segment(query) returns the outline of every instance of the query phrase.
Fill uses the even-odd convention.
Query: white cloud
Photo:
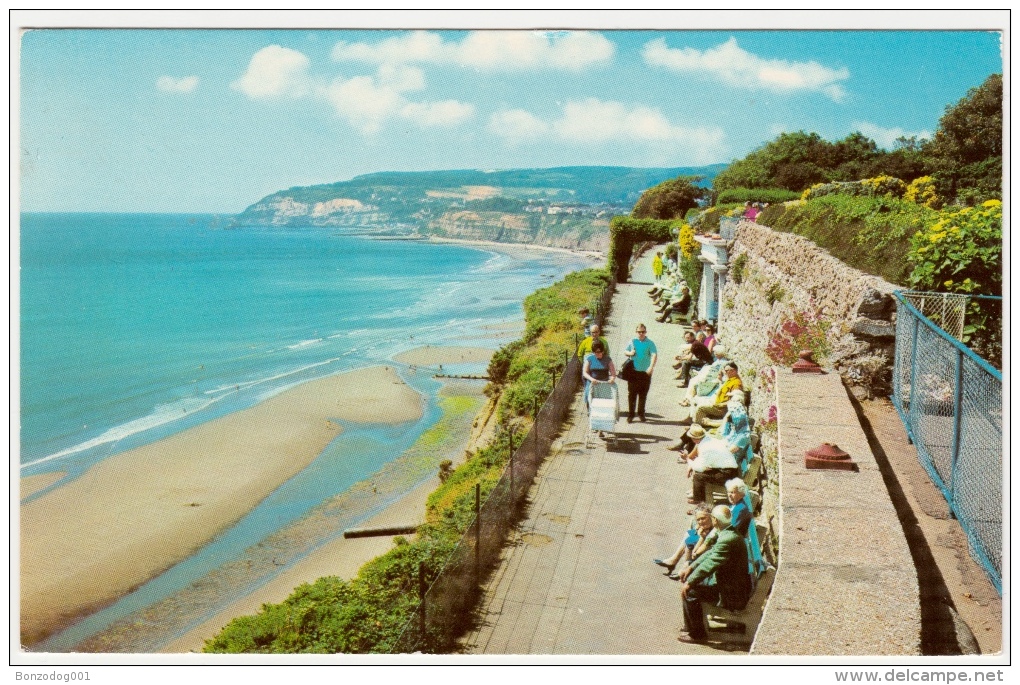
[[[589,98],[585,100],[565,103],[560,117],[549,123],[524,110],[516,109],[497,112],[489,119],[488,130],[513,142],[539,139],[545,137],[573,143],[592,144],[623,144],[648,149],[664,145],[674,152],[681,150],[698,163],[718,160],[723,150],[725,134],[721,128],[713,126],[688,127],[672,124],[660,110],[642,105],[626,105],[622,103]]]
[[[700,148],[706,147],[713,148],[720,145],[724,137],[723,131],[717,127],[701,127],[691,128],[674,125],[659,110],[640,105],[628,106],[621,103],[589,98],[583,101],[566,103],[562,117],[553,123],[554,130],[563,138],[580,142],[626,141],[645,143],[668,142],[684,142]]]
[[[306,95],[310,89],[310,81],[308,73],[310,61],[303,53],[276,45],[271,45],[255,53],[241,78],[231,84],[232,88],[241,92],[253,99],[269,99],[285,97],[297,98]]]
[[[432,102],[413,102],[406,99],[402,93],[424,89],[425,85],[424,78],[418,69],[403,67],[392,67],[384,65],[376,77],[360,76],[348,80],[338,79],[320,91],[320,95],[330,102],[339,116],[343,117],[366,135],[377,133],[386,121],[398,116],[413,122],[421,127],[453,126],[462,123],[473,116],[475,111],[474,105],[452,100]]]
[[[919,139],[926,138],[930,139],[932,135],[929,131],[925,130],[913,132],[907,131],[899,127],[885,128],[868,122],[860,121],[852,123],[852,128],[856,130],[875,141],[880,147],[889,150],[893,148],[896,139],[900,137],[916,137]]]
[[[426,85],[423,72],[418,68],[399,65],[383,64],[378,71],[378,80],[380,84],[400,92],[423,90]]]
[[[190,76],[179,78],[168,76],[162,76],[156,80],[156,88],[162,92],[179,93],[189,93],[194,91],[197,87],[199,83],[199,76]]]
[[[840,82],[849,78],[849,71],[845,68],[833,69],[814,62],[793,62],[785,60],[763,58],[741,49],[734,37],[717,46],[703,51],[691,48],[669,48],[661,37],[645,44],[642,54],[647,65],[664,67],[679,72],[704,73],[716,76],[729,85],[753,89],[762,89],[780,92],[814,91],[823,93],[836,102],[841,102],[847,95]]]
[[[510,140],[520,140],[533,139],[546,134],[551,130],[551,126],[525,110],[514,109],[497,112],[490,117],[487,128],[490,132]]]
[[[372,43],[337,43],[331,54],[335,61],[353,61],[382,64],[420,63],[425,64],[452,64],[488,71],[514,71],[548,69],[579,71],[593,65],[610,61],[616,51],[613,43],[600,34],[593,32],[481,31],[470,32],[460,41],[446,41],[436,33],[418,31]]]
[[[453,126],[462,123],[473,116],[475,111],[474,105],[453,100],[432,102],[410,102],[400,109],[400,115],[406,119],[410,120],[422,127],[438,127]]]

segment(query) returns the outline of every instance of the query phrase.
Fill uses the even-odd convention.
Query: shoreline
[[[500,248],[506,248],[507,253],[516,250],[534,250],[547,251],[585,257],[597,261],[604,261],[608,258],[602,251],[594,250],[585,250],[519,243],[505,243],[501,242],[428,236],[423,240],[427,242],[472,245],[481,247]]]
[[[391,549],[394,536],[346,539],[341,536],[327,542],[288,568],[257,590],[231,603],[161,648],[160,653],[200,653],[206,640],[212,638],[233,619],[257,613],[263,604],[283,602],[302,583],[313,583],[321,577],[335,576],[345,579],[354,579],[362,566]],[[359,527],[414,525],[424,522],[428,497],[441,483],[437,475],[433,475],[359,523]],[[469,447],[480,438],[473,426],[481,422],[487,405],[483,402],[478,412],[471,415],[472,423],[465,427],[463,434],[454,436],[451,444],[440,456],[459,464],[465,460],[465,444]],[[465,350],[485,351],[490,357],[493,351],[473,348],[424,346],[401,354],[405,355],[429,354],[432,364],[456,364]],[[452,392],[455,382],[445,384],[440,396],[447,395],[448,390],[455,396],[464,394]],[[479,388],[476,394],[483,396]]]
[[[375,366],[302,383],[255,405],[106,459],[73,481],[20,506],[21,643],[33,645],[116,600],[191,555],[246,514],[273,491],[311,463],[342,430],[335,420],[398,424],[421,417],[422,397],[401,380],[392,367]]]

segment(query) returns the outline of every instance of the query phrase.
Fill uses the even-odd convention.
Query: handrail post
[[[957,349],[956,360],[954,402],[954,414],[950,486],[953,509],[956,505],[956,479],[957,465],[960,449],[962,416],[963,368],[963,353]]]
[[[907,413],[910,423],[908,429],[912,434],[915,414],[914,410],[915,404],[914,398],[917,393],[916,382],[916,357],[920,319],[913,313],[913,327],[911,357],[911,369],[910,396],[908,400],[908,409]]]
[[[475,484],[475,577],[476,585],[480,586],[480,555],[481,547],[480,528],[481,524],[480,515],[480,482]]]
[[[418,587],[420,603],[419,606],[419,623],[421,636],[421,640],[420,644],[425,641],[426,629],[426,607],[425,603],[426,587],[425,581],[424,562],[419,562],[418,569]]]
[[[512,429],[509,434],[509,451],[508,464],[510,483],[511,504],[515,503],[516,499],[515,495],[514,480],[514,469],[513,464],[514,460],[513,437],[514,436]]]

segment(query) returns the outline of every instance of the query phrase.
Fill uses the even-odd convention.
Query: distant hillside
[[[338,183],[291,188],[271,194],[255,203],[235,218],[234,225],[343,226],[378,233],[519,242],[603,250],[611,217],[628,213],[643,191],[661,181],[683,175],[702,175],[706,186],[726,165],[720,164],[703,167],[655,168],[600,167],[567,167],[546,169],[472,170],[373,173]]]

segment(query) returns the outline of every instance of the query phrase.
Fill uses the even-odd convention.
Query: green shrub
[[[732,188],[721,191],[718,195],[716,201],[716,205],[729,204],[741,204],[749,201],[754,202],[774,204],[799,198],[802,193],[779,188]]]
[[[618,282],[626,282],[629,277],[629,265],[634,246],[643,241],[651,241],[661,243],[672,241],[672,228],[678,227],[682,222],[678,220],[638,219],[625,216],[615,216],[610,223],[610,242],[606,267],[615,275]]]
[[[907,256],[911,236],[920,227],[934,222],[937,212],[921,205],[887,196],[865,197],[842,194],[830,194],[806,201],[771,206],[759,215],[757,222],[779,231],[792,232],[807,238],[847,264],[865,272],[878,275],[892,283],[906,285],[911,269]]]
[[[902,180],[888,176],[881,176],[872,178],[855,181],[831,182],[812,185],[801,194],[800,198],[804,200],[811,200],[830,195],[843,195],[855,197],[877,197],[890,196],[899,198],[903,196],[908,187]]]
[[[1002,295],[1002,202],[990,199],[977,208],[948,209],[938,215],[938,220],[918,230],[911,238],[908,258],[914,266],[909,278],[910,285],[919,289],[980,294]]]

